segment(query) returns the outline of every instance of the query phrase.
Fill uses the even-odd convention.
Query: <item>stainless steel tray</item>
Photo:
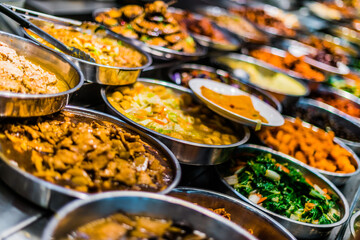
[[[207,53],[207,48],[204,47],[195,41],[196,43],[196,52],[194,53],[187,53],[178,51],[163,47],[152,45],[147,44],[139,40],[135,39],[128,38],[121,35],[110,30],[110,29],[106,27],[108,26],[102,25],[105,26],[112,35],[125,40],[125,39],[129,42],[138,47],[144,51],[148,53],[153,57],[162,60],[166,60],[179,59],[183,60],[196,59],[205,56]],[[109,8],[102,8],[95,10],[93,13],[93,19],[95,19],[97,15],[98,15],[111,9]]]
[[[289,107],[294,103],[301,97],[308,95],[310,91],[307,85],[302,80],[295,77],[294,78],[292,74],[274,67],[270,64],[259,60],[250,56],[243,54],[231,53],[224,56],[238,61],[246,62],[252,64],[261,68],[269,72],[278,73],[276,72],[282,73],[288,75],[301,84],[305,88],[306,92],[301,95],[295,95],[287,94],[277,91],[259,86],[253,83],[248,80],[244,80],[241,76],[237,77],[237,69],[231,69],[230,67],[219,62],[217,57],[211,59],[213,63],[228,70],[236,77],[241,81],[255,88],[260,89],[265,92],[273,96],[283,105],[285,109]]]
[[[146,193],[125,191],[114,193],[105,193],[93,196],[83,200],[74,201],[63,208],[54,216],[46,227],[42,236],[42,240],[61,239],[82,225],[120,211],[125,213],[159,218],[170,219],[176,223],[180,222],[204,233],[213,239],[258,240],[243,228],[208,210],[185,201],[168,196],[151,193]]]
[[[135,83],[141,71],[151,65],[152,61],[151,57],[133,44],[121,38],[114,36],[108,32],[104,32],[106,36],[120,40],[124,45],[137,51],[143,55],[144,61],[142,66],[133,68],[121,67],[115,67],[91,62],[80,59],[61,53],[59,54],[65,55],[69,59],[75,63],[80,68],[83,73],[86,80],[92,82],[105,85],[125,85]],[[25,17],[37,26],[41,26],[47,24],[55,24],[77,28],[82,24],[70,19],[62,18],[58,18],[50,16],[45,16],[37,17],[26,15],[22,15]],[[41,43],[28,34],[28,32],[23,29],[23,34],[45,48],[54,52],[59,53],[59,52]]]
[[[213,209],[224,208],[231,216],[231,221],[248,230],[251,231],[254,236],[262,240],[296,240],[296,238],[280,224],[268,216],[251,205],[229,196],[219,193],[203,189],[195,188],[180,187],[172,190],[168,195],[191,202],[203,207]]]
[[[274,158],[280,163],[287,163],[291,166],[300,170],[305,177],[309,178],[311,182],[317,184],[322,188],[327,188],[332,193],[336,195],[339,199],[338,205],[339,204],[341,215],[341,219],[337,222],[330,224],[315,224],[305,223],[294,220],[273,212],[259,205],[255,204],[243,195],[238,192],[226,182],[224,174],[227,168],[227,164],[223,165],[217,166],[217,171],[224,185],[231,191],[233,195],[237,197],[268,214],[282,224],[286,228],[296,237],[302,239],[324,239],[329,235],[333,228],[340,226],[349,218],[349,206],[347,200],[343,195],[330,181],[315,170],[314,170],[305,164],[300,162],[289,156],[265,147],[251,144],[247,144],[237,148],[238,153],[248,152],[257,154],[264,153],[271,153]]]
[[[26,172],[10,163],[0,148],[0,178],[17,193],[39,206],[53,210],[57,210],[67,203],[75,199],[83,199],[95,194],[89,194],[77,191],[56,185],[36,177],[31,174]],[[74,114],[78,117],[88,118],[97,121],[108,121],[117,125],[123,128],[131,133],[138,134],[144,141],[152,146],[160,152],[168,160],[173,172],[174,178],[171,184],[164,190],[158,193],[164,194],[168,192],[177,185],[180,179],[181,171],[179,163],[173,154],[160,142],[154,138],[109,115],[92,110],[71,106],[67,106],[64,110]]]
[[[53,94],[25,94],[2,91],[0,91],[0,117],[31,117],[47,115],[58,111],[65,107],[68,103],[71,95],[76,91],[80,89],[84,82],[83,74],[81,72],[73,63],[64,57],[47,50],[26,39],[3,32],[0,32],[0,41],[6,43],[20,55],[25,57],[29,60],[56,74],[63,81],[68,85],[70,89],[64,92]]]
[[[239,142],[228,145],[210,145],[192,142],[174,138],[164,134],[159,133],[144,126],[130,119],[115,109],[110,103],[107,98],[107,93],[113,89],[108,87],[106,88],[102,88],[101,93],[103,99],[109,112],[139,129],[154,136],[165,144],[174,154],[181,163],[192,165],[215,165],[220,164],[225,161],[227,161],[227,158],[218,158],[222,154],[229,154],[233,151],[235,147],[243,144],[248,141],[250,134],[248,127],[238,124],[232,124],[232,127],[236,129],[236,132],[239,138]],[[151,79],[145,79],[141,78],[138,80],[146,85],[160,85],[171,89],[178,93],[187,93],[195,97],[192,93],[190,89],[163,81]]]

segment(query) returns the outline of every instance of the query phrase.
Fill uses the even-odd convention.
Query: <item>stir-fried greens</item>
[[[326,188],[322,189],[317,185],[312,183],[309,179],[305,178],[299,170],[286,164],[280,164],[273,158],[271,154],[262,154],[256,157],[254,156],[248,156],[244,162],[244,157],[240,160],[234,161],[233,175],[226,177],[226,181],[237,191],[248,198],[252,202],[261,206],[273,212],[301,222],[316,224],[330,224],[340,220],[340,214],[337,202],[337,197],[329,192]]]

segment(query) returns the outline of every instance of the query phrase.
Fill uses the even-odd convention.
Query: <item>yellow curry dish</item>
[[[107,98],[110,104],[123,115],[131,120],[152,130],[171,137],[192,142],[211,145],[226,145],[233,144],[239,141],[234,129],[231,129],[226,119],[214,114],[204,106],[194,102],[192,96],[187,93],[180,94],[169,88],[159,85],[152,85],[138,82],[130,87],[119,87],[107,93]]]
[[[249,75],[249,81],[254,84],[264,89],[278,93],[290,95],[294,95],[299,96],[306,95],[307,91],[306,87],[296,80],[282,73],[276,72],[254,64],[239,60],[234,59],[229,57],[221,57],[217,59],[219,63],[227,66],[235,72],[237,68],[243,70]]]
[[[259,111],[256,110],[254,106],[250,96],[244,95],[226,95],[218,93],[204,86],[201,86],[201,92],[203,96],[212,102],[220,106],[225,109],[234,113],[253,120],[259,120],[264,123],[268,123],[268,121],[261,115]]]
[[[99,25],[91,23],[84,23],[80,26],[75,27],[47,22],[41,22],[39,27],[46,32],[69,47],[74,47],[88,54],[95,59],[95,62],[99,64],[115,67],[120,67],[133,68],[142,66],[147,62],[146,58],[142,53],[131,47],[121,40],[108,36],[105,30]],[[56,50],[60,51],[40,37],[28,30],[26,30],[29,35],[41,43],[51,48],[55,48]],[[33,22],[38,25],[36,21]]]

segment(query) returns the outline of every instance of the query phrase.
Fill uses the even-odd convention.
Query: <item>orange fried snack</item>
[[[296,57],[287,52],[286,57],[281,57],[266,51],[267,50],[254,50],[250,52],[251,56],[263,61],[276,67],[285,70],[290,70],[295,72],[302,76],[303,78],[314,81],[319,82],[325,81],[325,77],[324,74],[310,66],[309,64],[304,61],[303,57]]]
[[[260,114],[254,107],[252,101],[250,97],[245,95],[224,95],[211,90],[211,89],[201,86],[201,92],[203,96],[212,102],[232,112],[250,119],[257,120],[259,120],[264,123],[268,123],[268,121],[262,116]]]
[[[302,121],[297,117],[294,123],[286,120],[284,125],[279,127],[272,127],[266,128],[259,132],[259,136],[261,140],[274,149],[281,152],[289,155],[313,167],[323,170],[339,173],[350,173],[355,171],[355,167],[351,162],[352,154],[334,142],[334,132],[326,132],[320,129],[316,130],[312,128],[307,128],[302,125]]]

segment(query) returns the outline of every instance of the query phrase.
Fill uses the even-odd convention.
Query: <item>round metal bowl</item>
[[[128,214],[167,219],[184,224],[202,232],[214,239],[228,239],[255,240],[257,239],[244,229],[220,216],[203,208],[182,200],[167,196],[148,193],[130,192],[122,192],[120,193],[106,193],[91,197],[85,200],[74,201],[63,208],[53,217],[46,227],[42,236],[42,240],[59,239],[63,239],[69,234],[77,228],[92,221],[103,218],[120,211]]]
[[[338,144],[339,145],[343,148],[345,149],[352,155],[351,162],[355,167],[356,168],[355,172],[349,173],[336,173],[320,169],[307,165],[309,169],[310,168],[320,173],[337,186],[341,186],[345,184],[348,180],[351,177],[359,174],[360,170],[360,160],[356,154],[342,141],[338,138],[334,138],[334,143]],[[307,128],[312,128],[315,132],[319,130],[319,128],[304,121],[302,121],[302,125]],[[285,120],[287,120],[293,122],[295,121],[295,118],[287,116],[285,116]],[[300,161],[290,156],[288,157],[294,160],[298,163],[301,164],[305,164]],[[262,142],[263,144],[267,146],[266,142]],[[320,111],[318,107],[315,111]]]
[[[282,17],[286,15],[290,16],[290,15],[298,20],[297,16],[293,14],[280,9],[280,8],[271,5],[253,1],[247,3],[246,6],[253,9],[257,9],[262,10],[267,14],[277,19],[282,22],[285,22],[285,26],[286,24],[286,19],[282,19]],[[252,24],[265,33],[275,37],[292,38],[296,38],[297,36],[297,32],[294,36],[285,34],[281,32],[276,28],[267,26],[262,26],[256,23],[257,22],[250,21]],[[286,27],[289,29],[296,31],[302,30],[302,28],[299,21],[297,21],[299,25],[298,28],[292,27]],[[238,9],[239,9],[243,8],[242,4],[236,4],[238,5],[233,8]]]
[[[153,135],[165,144],[174,154],[181,163],[192,165],[216,165],[228,160],[226,157],[219,158],[220,155],[225,154],[230,154],[236,147],[245,143],[250,138],[250,132],[248,128],[242,125],[234,123],[232,125],[239,137],[239,142],[228,145],[210,145],[198,143],[177,139],[157,132],[135,122],[119,112],[111,105],[107,98],[107,93],[113,89],[108,87],[106,88],[102,88],[101,95],[109,112],[139,129]],[[190,94],[195,98],[191,90],[174,84],[163,81],[150,79],[140,78],[138,81],[146,85],[161,86],[172,89],[176,93],[186,93]]]
[[[310,98],[314,98],[320,96],[331,96],[337,99],[342,100],[346,100],[350,102],[358,108],[360,109],[360,98],[357,97],[352,94],[345,91],[334,88],[332,87],[322,86],[314,92],[310,94]],[[325,106],[330,109],[333,109],[334,111],[341,112],[342,115],[346,115],[346,117],[351,119],[359,124],[360,124],[360,118],[355,117],[348,114],[324,102],[321,102],[321,105]]]
[[[55,211],[57,210],[67,203],[75,199],[83,199],[95,194],[83,193],[57,185],[51,183],[36,177],[29,173],[22,170],[13,164],[9,160],[4,154],[5,149],[0,149],[0,178],[17,193],[25,198],[38,205]],[[168,161],[173,171],[174,178],[171,184],[164,190],[158,193],[166,194],[178,184],[181,176],[181,168],[176,158],[168,148],[158,140],[115,118],[106,114],[84,108],[72,106],[67,106],[64,110],[74,114],[76,117],[92,119],[96,121],[107,121],[117,125],[129,132],[140,136],[143,141],[149,144],[159,151]]]
[[[301,95],[295,95],[287,94],[257,85],[253,83],[249,80],[245,80],[242,76],[239,76],[239,81],[242,81],[252,87],[263,90],[265,92],[273,96],[286,108],[291,107],[293,103],[295,103],[301,97],[308,95],[310,91],[307,85],[302,81],[296,78],[292,78],[301,84],[305,89],[305,94]],[[238,61],[240,61],[252,64],[259,68],[265,72],[268,72],[274,74],[278,72],[288,74],[276,69],[271,65],[267,63],[258,60],[252,57],[242,54],[231,53],[224,56],[224,57]],[[227,69],[236,77],[237,77],[239,69],[233,69],[226,65],[220,62],[217,57],[212,59],[215,64],[223,68]],[[241,71],[241,75],[244,70],[240,69]]]
[[[359,47],[360,45],[360,32],[356,31],[356,30],[349,26],[343,25],[332,25],[332,26],[330,29],[331,33],[356,45]]]
[[[330,224],[313,224],[300,222],[275,213],[252,202],[249,199],[238,192],[224,180],[227,164],[218,166],[216,169],[223,183],[229,191],[228,192],[255,207],[268,214],[290,231],[296,238],[305,239],[325,239],[330,233],[333,228],[340,226],[346,222],[349,216],[349,206],[347,200],[339,190],[326,178],[308,166],[285,154],[273,150],[269,148],[251,144],[246,144],[237,148],[237,153],[252,153],[256,154],[267,153],[271,153],[274,158],[280,163],[286,163],[295,168],[299,169],[303,175],[315,184],[316,184],[322,188],[326,188],[333,194],[339,198],[339,205],[341,214],[341,218],[338,222]]]
[[[154,45],[150,45],[145,43],[144,42],[137,39],[128,38],[117,33],[111,30],[105,25],[102,24],[102,26],[105,26],[110,33],[114,36],[120,39],[122,39],[132,43],[134,45],[138,47],[144,51],[148,53],[153,57],[157,59],[163,60],[182,59],[180,60],[191,59],[196,59],[200,57],[205,56],[207,53],[207,48],[202,46],[197,42],[195,40],[196,44],[196,52],[192,53],[188,53],[174,50],[164,47]],[[95,10],[92,15],[94,20],[99,14],[109,11],[112,8],[101,8]]]
[[[80,89],[84,82],[83,76],[81,72],[72,62],[61,56],[45,49],[37,45],[33,42],[17,36],[3,32],[0,32],[0,41],[7,44],[11,48],[15,50],[19,55],[24,56],[29,60],[54,73],[63,81],[68,85],[70,89],[64,92],[53,94],[25,94],[1,91],[0,92],[0,117],[31,117],[47,115],[58,111],[64,108],[68,104],[71,94]]]
[[[80,68],[83,73],[86,80],[92,82],[104,85],[126,85],[135,83],[142,70],[150,66],[152,62],[152,60],[150,56],[134,45],[128,42],[121,38],[112,35],[108,32],[104,32],[106,36],[112,38],[122,41],[122,44],[126,45],[126,47],[130,48],[140,53],[143,57],[144,61],[142,65],[143,66],[131,68],[127,67],[117,67],[106,65],[104,65],[84,60],[60,53],[65,56],[76,64]],[[34,17],[23,15],[27,17],[26,18],[39,27],[50,24],[56,24],[61,25],[66,27],[70,27],[79,28],[81,24],[75,25],[73,20],[69,19],[60,18],[52,18],[51,16],[44,18],[38,17]],[[47,46],[41,43],[35,39],[24,29],[22,29],[25,35],[30,39],[37,42],[37,43],[45,48],[54,52],[59,53],[58,51]]]
[[[349,226],[351,234],[354,239],[356,238],[356,235],[357,231],[355,229],[355,225],[358,221],[359,222],[360,211],[358,211],[352,215],[350,219]]]
[[[193,38],[197,40],[198,43],[205,47],[208,47],[216,50],[225,51],[235,51],[239,48],[241,44],[239,39],[231,32],[228,30],[217,25],[214,21],[210,20],[213,28],[219,31],[224,35],[228,42],[224,43],[212,40],[210,37],[202,35],[189,31]],[[170,7],[168,10],[170,13],[179,14],[185,14],[185,10]],[[201,15],[197,13],[192,13],[191,11],[192,16],[197,20],[200,20],[207,17]]]
[[[360,155],[360,124],[354,122],[351,118],[334,108],[328,105],[316,100],[310,99],[300,99],[297,103],[292,109],[292,116],[299,117],[303,120],[322,129],[327,131],[330,130],[334,132],[338,139],[344,143],[356,153]],[[357,140],[349,140],[357,137]]]
[[[244,82],[240,81],[236,78],[232,76],[227,72],[223,70],[203,65],[195,64],[180,64],[182,65],[175,66],[169,70],[168,75],[171,80],[176,84],[184,86],[181,75],[176,73],[184,72],[188,72],[194,70],[200,70],[205,72],[217,74],[218,78],[222,78],[223,82],[237,87],[243,91],[247,92],[259,98],[273,107],[280,112],[282,111],[282,107],[280,103],[276,98],[262,90],[254,87]],[[226,81],[223,77],[228,77],[230,81]],[[244,74],[247,75],[245,71],[244,70]]]
[[[270,39],[270,36],[264,33],[255,26],[250,22],[244,18],[238,15],[231,13],[227,10],[226,9],[215,6],[203,6],[205,7],[198,8],[197,11],[198,12],[204,15],[209,17],[214,16],[219,16],[223,15],[230,16],[230,17],[238,19],[238,21],[243,21],[243,23],[239,22],[240,26],[242,24],[247,24],[249,29],[249,27],[253,27],[253,30],[257,32],[254,34],[247,29],[247,30],[243,29],[242,33],[237,33],[232,31],[224,26],[227,30],[231,32],[235,35],[240,39],[246,42],[254,43],[259,44],[264,44],[269,43]],[[221,26],[222,25],[216,22],[218,21],[215,21],[217,24]],[[226,5],[225,1],[222,3]]]
[[[272,239],[281,240],[295,240],[296,238],[281,225],[265,214],[252,206],[232,197],[219,193],[201,189],[194,188],[180,187],[172,190],[168,195],[191,202],[203,207],[215,209],[220,208],[225,208],[226,211],[231,214],[231,221],[246,229],[256,237],[263,240],[274,240]]]
[[[304,58],[304,62],[308,63],[310,65],[316,70],[320,72],[324,75],[324,81],[316,81],[305,78],[300,74],[299,73],[292,70],[287,70],[279,68],[273,66],[273,69],[276,69],[280,72],[282,72],[294,78],[299,79],[306,83],[310,89],[311,90],[315,90],[319,87],[321,83],[325,81],[332,72],[330,71],[329,70],[329,65],[316,61],[310,58],[305,56]],[[267,46],[263,46],[261,47],[256,49],[271,53],[272,54],[282,58],[286,58],[285,57],[287,53],[288,52],[278,48]],[[346,74],[350,71],[349,70],[344,64],[345,70],[338,71],[338,74]],[[263,62],[262,60],[258,59],[256,60]],[[270,63],[266,63],[270,65],[272,64]],[[335,69],[330,69],[333,70]]]
[[[290,53],[295,56],[304,56],[304,58],[305,62],[322,70],[328,72],[332,74],[336,74],[341,75],[347,74],[351,71],[350,70],[345,64],[341,62],[337,62],[337,67],[333,66],[326,63],[321,62],[310,57],[309,54],[316,54],[319,50],[311,46],[301,42],[294,40],[292,40],[286,39],[281,42],[282,49],[283,48]]]

